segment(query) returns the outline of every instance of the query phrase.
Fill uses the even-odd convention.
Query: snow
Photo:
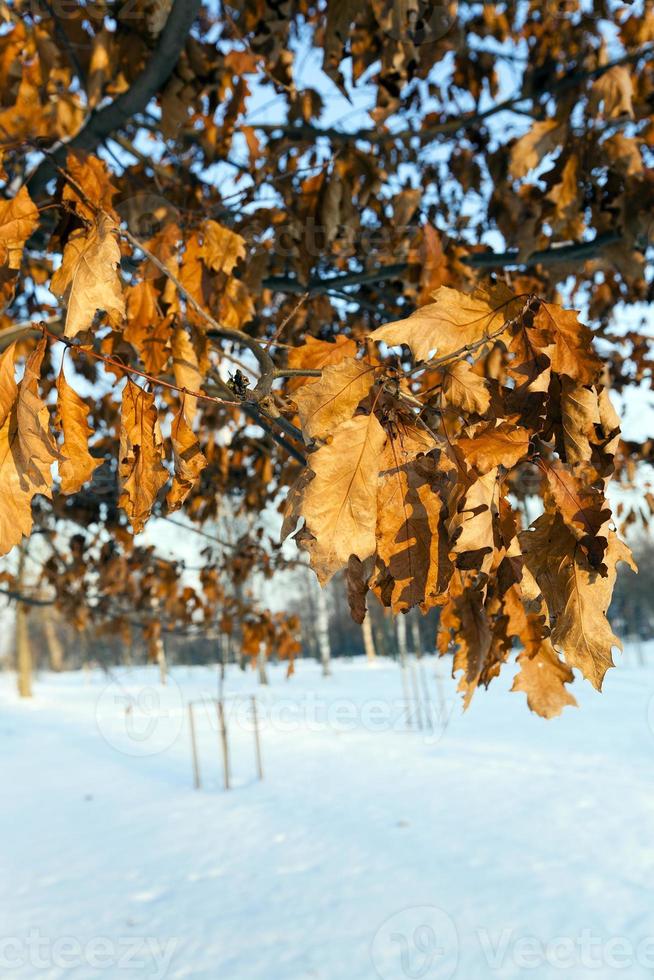
[[[509,694],[510,678],[500,678],[462,714],[451,678],[444,679],[446,725],[434,732],[407,730],[399,668],[392,662],[337,661],[328,680],[314,663],[301,662],[288,682],[282,665],[270,668],[271,687],[259,688],[255,672],[229,668],[226,684],[233,789],[223,790],[215,703],[218,680],[215,668],[175,668],[170,685],[161,689],[155,668],[39,676],[33,701],[18,701],[11,675],[0,676],[0,883],[0,974],[18,978],[187,978],[214,980],[428,980],[506,978],[652,977],[654,969],[654,795],[651,787],[654,758],[654,669],[639,667],[634,653],[608,676],[602,696],[580,682],[574,685],[581,707],[548,722],[528,713],[523,694]],[[193,789],[187,701],[193,700],[203,788]],[[249,700],[258,697],[265,780],[257,780]],[[423,658],[434,714],[438,714],[435,669],[445,676],[445,664]],[[654,663],[654,644],[643,653]]]

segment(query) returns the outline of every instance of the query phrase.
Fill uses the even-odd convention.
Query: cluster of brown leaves
[[[648,330],[612,323],[617,304],[637,304],[654,296],[645,268],[654,202],[654,85],[652,4],[589,7],[585,2],[471,5],[374,2],[277,5],[258,0],[202,8],[179,0],[60,7],[14,0],[4,6],[0,46],[0,421],[0,551],[8,552],[38,523],[43,531],[68,522],[105,531],[125,551],[97,557],[61,564],[59,594],[82,614],[87,581],[116,582],[97,599],[108,615],[122,593],[136,609],[141,580],[153,567],[131,540],[151,514],[183,509],[197,527],[216,520],[226,497],[250,520],[292,483],[303,455],[309,464],[289,495],[287,526],[304,521],[298,537],[323,581],[346,567],[353,611],[361,620],[369,590],[394,611],[441,606],[440,650],[454,649],[466,700],[479,683],[488,684],[517,641],[523,646],[516,686],[541,713],[552,714],[571,698],[564,688],[575,665],[599,687],[614,640],[604,618],[619,558],[623,556],[604,496],[611,475],[633,482],[639,459],[654,460],[653,444],[624,443],[607,392],[654,376]],[[248,537],[216,568],[209,562],[203,599],[184,605],[180,571],[157,573],[157,601],[170,601],[175,618],[248,619],[227,586],[240,587],[255,568],[267,574],[281,563],[279,550]],[[328,122],[325,84],[352,97],[361,81],[371,90],[370,123],[355,132]],[[33,330],[44,318],[76,351],[61,370]],[[294,37],[301,31],[322,52],[323,84],[302,70]],[[562,298],[587,311],[607,358],[603,374],[588,329],[558,305]],[[251,78],[280,104],[274,116],[250,111]],[[494,285],[484,294],[476,269],[503,271],[515,297]],[[319,379],[273,377],[267,357],[283,369],[321,371]],[[543,513],[533,522],[524,517],[524,501],[543,500]],[[501,234],[506,252],[488,253],[488,230]],[[649,515],[640,506],[622,513],[623,525]],[[119,557],[141,571],[119,575]]]
[[[514,689],[527,691],[530,707],[550,717],[572,700],[564,685],[572,680],[574,666],[598,689],[612,660],[611,648],[618,644],[606,617],[619,560],[631,562],[629,551],[616,534],[604,493],[619,440],[619,423],[601,379],[602,365],[592,350],[589,332],[574,313],[531,297],[513,297],[502,288],[466,295],[442,286],[429,304],[408,318],[376,329],[370,339],[386,345],[408,347],[419,367],[392,379],[376,357],[355,358],[344,343],[322,345],[325,367],[321,376],[292,394],[306,439],[314,446],[308,465],[288,497],[285,533],[304,520],[296,536],[322,582],[346,567],[352,612],[362,622],[369,590],[396,613],[441,606],[440,651],[455,650],[454,667],[467,705],[475,689],[495,677],[518,641],[524,648]],[[544,513],[524,528],[514,492],[522,471],[535,469],[542,485]],[[308,363],[315,362],[315,341],[303,351]]]

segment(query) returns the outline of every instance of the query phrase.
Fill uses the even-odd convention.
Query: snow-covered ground
[[[653,977],[654,969],[654,668],[638,667],[633,656],[608,675],[603,696],[575,683],[581,706],[548,723],[528,713],[523,694],[509,694],[510,678],[498,680],[462,715],[452,680],[444,679],[445,712],[440,712],[432,657],[424,668],[436,730],[407,730],[400,671],[394,663],[336,662],[333,677],[323,680],[315,664],[302,661],[288,682],[281,667],[271,668],[271,687],[258,688],[255,672],[228,671],[226,705],[233,789],[223,791],[214,668],[177,668],[166,690],[157,685],[156,669],[40,676],[32,702],[18,702],[10,674],[0,678],[0,975],[18,978],[193,978],[211,980],[425,980],[511,978]],[[258,697],[265,779],[257,781],[249,701],[228,696],[255,692]],[[202,788],[193,789],[187,702],[194,699]]]

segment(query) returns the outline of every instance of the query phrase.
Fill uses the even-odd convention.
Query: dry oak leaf
[[[573,310],[566,310],[559,306],[549,303],[541,303],[534,319],[536,329],[550,335],[553,341],[553,349],[548,352],[551,359],[552,369],[557,373],[566,375],[582,384],[592,384],[598,382],[602,371],[602,363],[592,349],[592,333],[587,326],[579,322],[577,312]]]
[[[377,487],[380,458],[387,436],[374,415],[360,415],[342,424],[335,432],[331,443],[320,448],[310,459],[310,465],[315,475],[306,487],[301,510],[308,532],[317,539],[310,551],[311,562],[322,583],[326,582],[338,570],[346,565],[352,553],[363,561],[375,552],[376,545]]]
[[[240,329],[254,317],[255,308],[253,301],[247,287],[243,281],[230,276],[219,301],[219,320],[226,327],[232,329]]]
[[[105,311],[112,326],[120,325],[125,316],[125,304],[118,269],[121,256],[117,235],[117,225],[108,215],[101,213],[90,230],[79,229],[71,235],[64,250],[62,264],[51,279],[51,291],[67,305],[64,333],[66,337],[71,337],[90,327],[97,310]]]
[[[369,335],[372,340],[385,342],[388,346],[408,345],[417,360],[427,360],[432,351],[436,351],[439,357],[447,357],[464,348],[479,344],[492,335],[500,336],[504,324],[513,311],[515,303],[511,294],[503,288],[496,287],[489,293],[479,289],[469,295],[447,286],[442,286],[433,294],[435,301],[417,310],[404,320],[395,321],[378,328]]]
[[[577,701],[564,685],[574,682],[574,675],[570,667],[561,660],[548,638],[543,638],[535,651],[524,651],[516,658],[520,668],[514,679],[511,692],[523,691],[527,696],[527,703],[530,710],[547,719],[560,715],[566,705],[577,706]]]
[[[453,571],[448,555],[447,538],[442,519],[442,501],[438,491],[443,478],[439,473],[436,460],[432,456],[416,455],[425,448],[418,442],[414,450],[411,441],[390,436],[381,458],[378,491],[377,516],[377,558],[382,567],[375,583],[375,590],[383,604],[398,612],[420,605],[425,609],[435,604],[437,596],[444,592]]]
[[[59,464],[60,491],[65,495],[76,493],[92,476],[96,468],[102,464],[103,459],[96,459],[89,453],[88,444],[93,432],[87,421],[89,409],[86,404],[66,381],[63,363],[57,381],[57,390],[58,394],[56,423],[64,438],[62,449],[63,460]]]
[[[453,676],[459,671],[464,671],[456,688],[464,694],[464,710],[468,708],[474,693],[479,684],[491,647],[493,638],[484,606],[483,595],[478,589],[464,588],[462,595],[455,600],[455,607],[460,623],[460,627],[456,635],[457,649],[454,655],[452,671]]]
[[[596,688],[600,691],[606,670],[614,665],[612,658],[612,646],[622,649],[622,643],[613,633],[606,615],[609,607],[617,575],[617,562],[624,561],[635,571],[637,570],[629,549],[614,532],[610,532],[605,557],[608,573],[604,578],[590,567],[578,550],[573,559],[560,565],[558,581],[567,600],[557,617],[552,630],[551,639],[554,646],[563,652],[566,660],[571,667],[577,667]]]
[[[561,652],[570,666],[576,667],[599,691],[607,669],[613,665],[612,646],[621,647],[621,643],[612,631],[606,615],[612,595],[617,573],[617,562],[623,561],[636,570],[630,551],[614,532],[609,532],[605,557],[607,573],[604,577],[592,568],[573,535],[558,513],[547,511],[520,535],[520,542],[527,566],[541,589],[552,624],[551,643]]]
[[[633,88],[631,76],[625,65],[616,65],[608,70],[593,83],[589,99],[589,112],[593,115],[598,115],[602,106],[602,116],[607,119],[617,118],[625,115],[632,119],[635,118],[632,104],[633,94]]]
[[[602,491],[593,485],[594,473],[587,464],[578,464],[573,471],[570,467],[558,460],[542,462],[541,468],[545,474],[550,497],[571,533],[579,542],[593,567],[603,572],[605,568],[602,564],[608,536],[608,529],[612,515]]]
[[[370,571],[368,567],[368,562],[364,563],[355,555],[350,555],[346,571],[346,582],[348,603],[353,620],[359,624],[363,624],[366,614],[366,599],[369,588]]]
[[[598,395],[596,390],[578,384],[567,377],[563,375],[561,393],[561,409],[563,440],[567,462],[572,465],[589,463],[592,453],[592,445],[597,441],[596,426],[600,426]]]
[[[14,198],[0,202],[0,264],[5,265],[12,270],[19,270],[25,243],[38,224],[38,211],[31,199],[26,187],[24,185]]]
[[[545,120],[538,122],[534,122],[529,131],[516,142],[512,148],[510,157],[509,170],[511,176],[516,179],[521,179],[531,170],[538,166],[546,155],[555,151],[558,146],[564,141],[566,133],[566,126],[554,120]]]
[[[457,445],[468,464],[480,474],[484,474],[501,465],[510,470],[528,454],[530,441],[529,433],[524,429],[502,420],[497,420],[499,424],[492,423],[485,428],[477,430],[473,438],[464,436],[458,439]]]
[[[111,183],[110,175],[105,162],[95,156],[78,151],[67,155],[67,173],[84,194],[90,203],[91,207],[83,200],[75,189],[69,182],[65,182],[62,195],[64,201],[70,202],[79,215],[88,221],[93,221],[98,211],[105,211],[113,220],[117,220],[117,215],[112,206],[112,200],[119,190]]]
[[[153,394],[145,391],[128,378],[123,394],[121,414],[119,472],[120,495],[119,503],[129,518],[135,535],[141,531],[150,514],[153,504],[160,489],[167,482],[168,473],[163,464],[163,444]]]
[[[36,493],[50,497],[53,480],[52,464],[61,458],[50,430],[48,408],[38,394],[38,379],[46,344],[44,338],[28,358],[20,385],[16,385],[14,374],[15,344],[11,345],[0,357],[0,501],[0,554],[7,554],[23,537],[30,534],[32,526],[31,502]]]
[[[202,230],[203,243],[200,254],[206,265],[217,272],[223,272],[230,275],[239,259],[244,258],[246,253],[245,240],[242,236],[212,220],[207,220],[203,223]]]
[[[293,369],[322,370],[330,365],[338,363],[347,357],[354,358],[357,352],[356,342],[342,334],[338,334],[331,343],[308,336],[305,343],[290,350],[288,356],[288,366]],[[299,387],[316,383],[319,378],[291,378],[288,382],[289,391],[295,390]]]
[[[470,483],[468,487],[456,486],[449,504],[451,516],[447,522],[447,528],[453,553],[457,555],[458,568],[475,569],[487,572],[491,565],[494,545],[493,526],[493,507],[497,491],[497,467]]]
[[[357,406],[368,393],[375,380],[375,370],[373,366],[351,358],[347,358],[338,363],[324,368],[322,376],[315,384],[305,385],[294,393],[293,399],[297,407],[303,432],[308,439],[326,438],[343,422],[352,417]]]
[[[158,295],[152,280],[145,280],[128,287],[125,292],[127,321],[123,330],[123,338],[134,347],[148,373],[158,375],[167,364],[170,352],[174,313],[162,319],[158,306]]]
[[[198,439],[188,422],[185,412],[186,404],[190,400],[187,396],[182,399],[180,407],[173,421],[171,431],[171,440],[173,449],[174,475],[172,485],[166,497],[166,502],[170,513],[178,510],[182,505],[200,474],[207,464],[207,460],[201,450]]]
[[[189,391],[201,391],[202,375],[199,368],[199,362],[197,353],[187,330],[182,327],[178,327],[174,331],[172,339],[173,371],[176,383],[180,388],[185,388]],[[186,405],[186,413],[189,423],[193,421],[197,405],[197,398],[193,396],[185,397]]]
[[[443,372],[442,390],[443,404],[468,414],[474,413],[482,415],[489,409],[491,395],[484,378],[477,374],[466,360],[454,362],[446,367]]]

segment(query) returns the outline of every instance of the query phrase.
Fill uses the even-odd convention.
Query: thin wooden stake
[[[230,786],[230,780],[229,759],[227,733],[226,722],[224,708],[224,702],[220,699],[217,703],[217,709],[220,731],[222,751],[224,775],[224,786],[225,790],[229,790]]]
[[[201,787],[201,781],[197,749],[193,707],[193,703],[189,702],[188,706],[189,712],[190,731],[191,739],[192,758],[193,770],[194,788],[198,791]]]
[[[257,772],[259,780],[263,780],[263,772],[262,759],[258,721],[258,715],[256,701],[254,694],[251,698],[255,745],[255,751]]]

